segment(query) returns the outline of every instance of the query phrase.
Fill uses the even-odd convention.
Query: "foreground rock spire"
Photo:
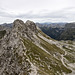
[[[31,21],[28,20],[25,24],[22,20],[17,19],[17,21],[16,19],[13,23],[13,29],[12,27],[11,31],[7,32],[3,39],[1,40],[0,47],[0,75],[29,75],[28,71],[30,71],[30,69],[31,65],[30,65],[29,61],[25,60],[28,58],[24,55],[25,53],[26,47],[24,45],[22,41],[22,38],[32,39],[33,34],[37,33],[37,29],[35,23]]]

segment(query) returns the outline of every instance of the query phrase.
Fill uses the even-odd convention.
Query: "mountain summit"
[[[75,73],[75,66],[71,66],[74,65],[75,65],[74,62],[75,64],[75,45],[74,47],[75,43],[73,42],[72,41],[69,45],[69,42],[64,42],[64,41],[59,42],[50,38],[50,37],[45,34],[38,28],[34,22],[28,20],[25,24],[22,20],[20,20],[18,19],[13,22],[13,28],[6,32],[6,33],[4,37],[0,39],[0,75],[65,75],[66,74],[70,75],[74,75]]]

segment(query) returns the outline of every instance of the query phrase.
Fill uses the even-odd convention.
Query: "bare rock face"
[[[38,32],[36,26],[34,22],[28,20],[27,19],[26,24],[33,32],[37,33]]]
[[[35,25],[36,24],[30,21],[28,21],[25,23],[22,21],[18,19],[16,20],[15,20],[13,24],[13,29],[12,27],[11,31],[7,32],[5,36],[0,41],[0,75],[29,75],[30,70],[31,66],[29,62],[28,60],[27,62],[27,58],[25,54],[26,48],[23,43],[22,40],[22,38],[32,39],[33,34],[36,33],[37,33],[37,29]]]
[[[34,22],[28,20],[28,22],[27,20],[25,24],[22,20],[17,19],[17,20],[14,21],[13,25],[13,29],[14,33],[15,31],[19,33],[20,35],[28,38],[32,38],[32,37],[34,33],[38,33],[37,27],[36,26]]]

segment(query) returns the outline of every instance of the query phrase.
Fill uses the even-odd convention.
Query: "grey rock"
[[[13,22],[13,26],[11,30],[8,31],[10,32],[7,32],[5,36],[0,41],[0,75],[26,75],[24,74],[29,75],[30,67],[31,67],[30,63],[26,60],[27,58],[24,54],[26,50],[26,48],[23,44],[21,37],[29,39],[32,39],[33,33],[37,33],[37,29],[36,28],[35,23],[34,23],[30,21],[28,21],[25,23],[22,21],[18,19]]]

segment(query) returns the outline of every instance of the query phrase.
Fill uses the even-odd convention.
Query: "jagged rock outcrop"
[[[36,26],[34,22],[27,20],[25,24],[26,24],[28,28],[30,28],[33,32],[37,33],[38,32]]]
[[[30,21],[28,21],[25,23],[21,20],[18,19],[14,21],[12,30],[6,33],[6,34],[0,41],[0,75],[29,75],[28,71],[30,71],[30,67],[31,67],[29,62],[26,60],[27,58],[25,55],[25,51],[26,49],[24,45],[23,46],[22,38],[32,39],[33,33],[36,33],[37,31],[35,24],[36,23],[34,23]]]

